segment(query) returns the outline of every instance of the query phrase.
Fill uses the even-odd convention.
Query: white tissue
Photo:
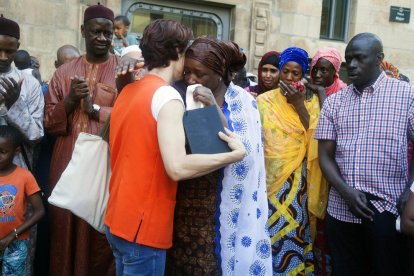
[[[190,85],[187,87],[186,94],[186,110],[191,110],[200,108],[204,107],[204,104],[200,102],[194,100],[193,94],[196,87],[201,86],[200,84],[193,84],[195,85]]]

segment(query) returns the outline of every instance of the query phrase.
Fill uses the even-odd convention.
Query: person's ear
[[[377,54],[377,58],[379,62],[378,61],[379,65],[383,62],[384,57],[384,53],[382,52],[381,52]]]
[[[85,28],[83,24],[81,26],[81,33],[83,38],[85,38]]]
[[[56,60],[55,59],[54,65],[56,69],[60,66],[58,66],[58,61]]]
[[[15,155],[19,154],[20,152],[21,154],[21,146],[17,146],[19,147],[16,147],[15,151]]]
[[[20,43],[18,40],[17,45],[17,49],[19,49]]]
[[[181,50],[177,47],[176,46],[176,50],[178,58],[182,57],[180,56],[184,57],[185,55],[185,50],[183,51],[179,51]]]

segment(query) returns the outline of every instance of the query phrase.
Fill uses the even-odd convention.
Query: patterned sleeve
[[[336,140],[337,136],[334,123],[332,103],[334,98],[334,96],[330,96],[332,97],[327,98],[322,108],[319,119],[314,136],[315,139],[320,140]]]
[[[26,179],[25,186],[25,192],[26,196],[30,196],[40,191],[40,189],[34,177],[31,172],[27,170],[23,170],[26,176],[25,179]]]
[[[36,141],[44,136],[43,122],[44,100],[40,84],[34,77],[25,76],[22,87],[25,91],[23,98],[22,94],[10,108],[7,113],[6,119],[8,123],[19,129],[26,138],[30,141]]]
[[[409,107],[408,116],[408,131],[407,135],[409,139],[409,140],[414,141],[414,98],[413,98]],[[414,94],[413,92],[414,88],[412,88],[411,94]]]

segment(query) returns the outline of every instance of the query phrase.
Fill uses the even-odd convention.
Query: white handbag
[[[66,209],[87,222],[99,232],[104,233],[104,218],[109,195],[108,188],[111,173],[109,159],[109,150],[108,143],[99,136],[81,132],[77,138],[71,160],[62,174],[51,195],[48,199],[49,203],[58,207]]]

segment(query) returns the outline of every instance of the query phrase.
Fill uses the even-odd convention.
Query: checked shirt
[[[322,109],[314,138],[320,140],[332,140],[336,142],[336,148],[335,159],[342,177],[349,186],[358,190],[378,196],[381,200],[370,201],[379,212],[387,211],[397,215],[396,203],[398,198],[408,183],[407,140],[414,140],[414,88],[407,83],[386,77],[385,73],[381,73],[375,83],[365,89],[360,93],[352,84],[339,92],[327,98]],[[361,220],[353,215],[345,202],[337,191],[333,188],[329,192],[328,213],[336,219],[347,222],[361,223]]]

